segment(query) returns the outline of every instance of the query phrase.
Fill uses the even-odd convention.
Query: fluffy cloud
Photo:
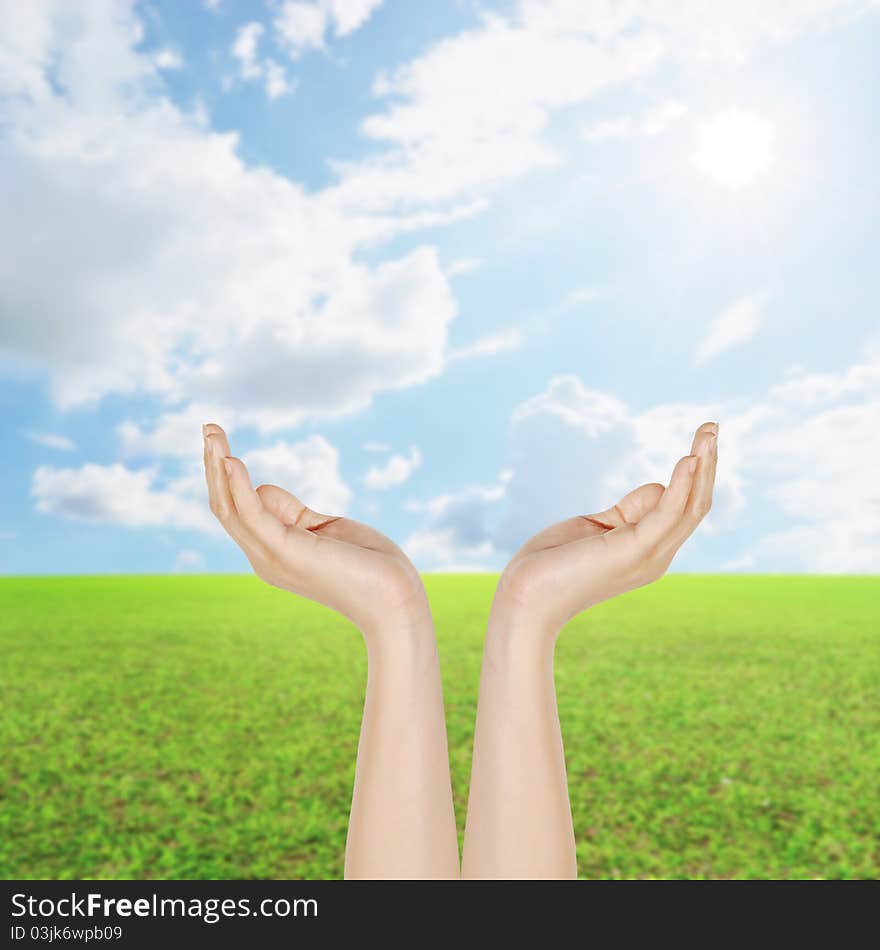
[[[294,443],[279,442],[264,448],[249,451],[243,458],[248,467],[254,484],[265,483],[277,484],[293,493],[314,510],[334,515],[345,514],[352,500],[351,489],[341,476],[338,450],[320,435],[313,435],[301,441]]]
[[[162,413],[150,424],[141,424],[128,420],[119,425],[117,430],[123,455],[131,457],[175,456],[185,459],[200,459],[202,450],[202,424],[209,422],[221,424],[229,434],[234,430],[238,417],[237,413],[229,415],[223,407],[209,405],[202,403],[193,403],[181,410]]]
[[[370,467],[364,477],[364,483],[367,488],[373,490],[384,490],[401,485],[407,481],[415,470],[421,465],[422,457],[418,448],[412,447],[407,455],[393,455],[382,465]]]
[[[504,483],[491,486],[470,486],[461,491],[442,495],[424,502],[410,502],[407,509],[426,515],[424,526],[410,534],[403,545],[407,553],[419,567],[431,568],[473,570],[493,565],[499,558],[495,547],[492,520],[505,493]]]
[[[743,3],[702,5],[689,0],[582,3],[578,0],[520,0],[508,15],[485,13],[477,26],[437,42],[419,57],[377,78],[373,93],[389,99],[389,106],[363,120],[364,134],[386,145],[386,150],[367,161],[335,164],[343,178],[338,193],[340,202],[383,209],[442,204],[469,195],[486,195],[530,171],[559,164],[565,158],[547,132],[555,113],[579,106],[616,85],[650,76],[657,68],[673,61],[744,61],[760,44],[785,41],[801,32],[834,24],[863,13],[867,5],[859,0],[812,0],[796,5],[780,0],[747,0]],[[647,129],[672,118],[667,114],[652,117]]]
[[[247,79],[258,78],[263,74],[257,58],[259,41],[264,31],[263,25],[257,21],[253,21],[240,26],[231,49],[232,56],[238,61],[241,77]]]
[[[745,344],[758,332],[763,321],[764,313],[770,296],[766,292],[746,296],[736,301],[723,311],[710,323],[706,335],[696,348],[694,360],[696,365],[703,365],[728,349]]]
[[[43,465],[33,472],[31,490],[38,512],[86,522],[118,524],[131,527],[164,526],[217,533],[219,529],[207,509],[207,500],[189,497],[173,490],[157,487],[157,473],[155,469],[132,470],[118,463],[108,466],[87,464],[79,468],[55,468]]]
[[[182,474],[163,480],[157,466],[134,469],[120,463],[109,465],[86,464],[78,468],[38,467],[32,475],[31,493],[38,511],[74,520],[139,527],[162,526],[216,533],[219,529],[208,508],[207,493],[200,460],[184,466]],[[351,503],[352,492],[340,473],[338,450],[319,434],[294,443],[279,442],[248,452],[244,457],[255,485],[264,482],[277,484],[291,491],[316,510],[342,515]]]
[[[762,494],[786,519],[789,526],[761,534],[751,550],[762,565],[778,569],[794,567],[822,572],[880,572],[880,486],[875,475],[880,467],[880,432],[875,421],[880,417],[880,353],[868,351],[863,360],[839,374],[803,375],[773,388],[768,395],[769,425],[756,433],[752,449],[762,480]]]
[[[33,5],[0,28],[0,97],[2,188],[0,291],[0,354],[50,376],[53,398],[62,408],[88,404],[111,393],[148,394],[184,411],[189,403],[209,402],[268,428],[282,428],[308,417],[328,417],[362,409],[378,391],[412,385],[441,372],[454,301],[435,252],[427,246],[372,267],[355,261],[355,254],[388,225],[340,209],[322,193],[307,194],[299,185],[264,168],[247,168],[238,156],[236,136],[211,132],[201,113],[185,114],[162,97],[156,65],[135,48],[143,34],[138,19],[126,3],[92,0],[64,13],[49,5]]]
[[[752,402],[664,403],[638,411],[609,393],[592,390],[574,375],[552,378],[544,391],[522,403],[511,417],[510,472],[496,487],[467,489],[410,507],[425,514],[425,523],[405,543],[424,568],[475,563],[497,567],[530,535],[558,519],[606,508],[639,483],[666,480],[676,460],[687,452],[695,426],[713,418],[721,422],[721,456],[713,509],[697,536],[684,550],[676,566],[700,565],[703,569],[807,570],[825,572],[880,571],[880,491],[875,474],[880,466],[880,433],[874,421],[880,417],[880,353],[868,348],[853,365],[836,374],[801,374],[771,388]],[[741,555],[713,561],[713,536],[724,531]]]
[[[176,50],[169,47],[161,49],[154,53],[153,60],[157,67],[162,70],[174,70],[181,69],[184,64],[181,54]]]
[[[324,49],[326,35],[331,29],[337,37],[349,35],[361,27],[381,4],[383,0],[313,0],[306,2],[299,0],[287,0],[281,6],[275,21],[279,39],[294,59],[308,49]]]
[[[232,56],[238,61],[240,77],[245,80],[263,79],[266,96],[271,100],[295,91],[295,84],[288,80],[285,70],[276,62],[270,58],[260,59],[258,55],[258,47],[265,30],[262,24],[256,21],[251,21],[241,26],[238,30],[231,49]]]
[[[434,251],[427,246],[378,265],[360,263],[359,252],[383,238],[480,212],[490,191],[526,171],[562,160],[545,134],[552,114],[585,102],[602,89],[647,74],[667,57],[742,56],[760,41],[782,41],[799,30],[856,14],[863,5],[847,0],[811,0],[801,5],[743,3],[706,13],[692,3],[600,5],[522,0],[509,16],[486,15],[477,26],[432,45],[423,55],[377,80],[375,92],[390,103],[364,121],[363,131],[383,146],[369,159],[339,165],[339,184],[315,193],[265,168],[248,168],[238,155],[236,135],[212,132],[202,112],[184,113],[165,98],[159,69],[151,55],[138,50],[144,32],[132,4],[119,0],[85,0],[73,9],[46,3],[0,8],[0,160],[4,213],[0,220],[0,355],[49,375],[54,399],[63,408],[94,402],[111,393],[157,397],[182,413],[190,403],[209,402],[269,429],[359,411],[380,391],[416,384],[442,372],[455,301]],[[279,12],[314,7],[326,29],[344,36],[362,24],[378,4],[370,0],[283,5]],[[236,44],[243,71],[261,67],[258,23],[248,23]]]

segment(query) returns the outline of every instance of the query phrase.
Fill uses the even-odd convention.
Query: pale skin
[[[268,484],[253,488],[244,463],[231,455],[227,436],[218,425],[204,426],[206,474],[212,511],[265,582],[324,604],[350,619],[362,632],[368,655],[368,677],[345,860],[345,878],[456,878],[460,875],[438,657],[428,602],[419,574],[398,546],[367,525],[314,512],[285,490]],[[461,877],[474,878],[563,878],[576,876],[575,846],[553,677],[553,654],[557,635],[566,622],[592,605],[659,578],[710,508],[717,456],[717,424],[708,422],[697,430],[690,454],[677,463],[668,486],[649,484],[633,490],[612,508],[595,515],[578,516],[545,529],[525,544],[503,572],[494,600],[485,645]]]
[[[484,650],[462,866],[463,878],[574,878],[577,873],[574,836],[553,675],[553,654],[558,633],[570,619],[597,603],[658,579],[710,508],[717,460],[717,423],[705,423],[696,431],[690,455],[677,462],[668,485],[646,484],[627,494],[616,506],[593,515],[575,517],[546,528],[523,545],[502,574],[493,603]]]
[[[363,524],[314,512],[284,489],[266,484],[254,490],[244,463],[231,455],[226,435],[218,425],[204,426],[205,466],[212,512],[246,555],[256,574],[268,583],[319,602],[349,618],[363,634],[368,656],[367,685],[345,858],[345,878],[459,878],[459,862],[439,664],[427,598],[419,574],[399,548],[382,534]]]

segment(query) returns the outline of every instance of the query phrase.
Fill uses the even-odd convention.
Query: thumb
[[[590,516],[588,519],[602,527],[616,528],[626,524],[636,524],[650,511],[656,506],[664,491],[664,486],[658,483],[647,483],[633,490],[623,497],[617,504],[606,510]]]
[[[279,520],[282,524],[311,529],[327,521],[329,517],[315,512],[302,503],[295,495],[278,486],[269,484],[263,484],[256,489],[266,510]]]

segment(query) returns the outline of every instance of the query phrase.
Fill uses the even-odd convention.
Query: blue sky
[[[404,545],[422,569],[497,569],[527,534],[560,517],[603,509],[641,481],[664,481],[699,422],[720,420],[722,458],[714,511],[675,563],[682,570],[867,572],[880,569],[880,285],[877,176],[880,7],[851,0],[712,4],[637,2],[408,3],[374,0],[178,3],[91,0],[71,6],[42,2],[0,10],[0,421],[6,453],[0,497],[0,573],[245,570],[238,549],[210,522],[201,477],[201,421],[224,423],[257,480],[277,481],[317,508],[369,521]]]

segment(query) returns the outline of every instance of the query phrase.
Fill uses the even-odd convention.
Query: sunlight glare
[[[756,115],[736,110],[721,113],[702,123],[697,130],[697,147],[693,157],[695,165],[707,176],[720,184],[732,187],[742,186],[752,181],[768,168],[772,157],[774,134],[772,125],[766,120]]]

